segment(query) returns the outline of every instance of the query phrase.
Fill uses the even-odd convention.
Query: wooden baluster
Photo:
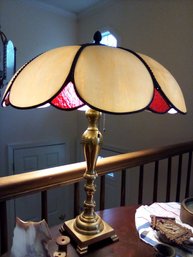
[[[188,165],[187,174],[186,183],[185,194],[185,198],[189,197],[190,182],[191,174],[192,160],[192,151],[189,152]]]
[[[1,242],[1,254],[3,254],[8,251],[8,232],[7,215],[7,210],[6,201],[2,201],[4,202],[0,202],[0,213],[1,215],[0,222]]]
[[[47,191],[42,191],[41,194],[41,218],[46,220],[47,223],[48,221],[48,211],[47,196]]]
[[[171,178],[172,162],[172,157],[169,157],[168,160],[167,174],[167,178],[166,191],[166,202],[170,201],[170,197],[171,185]]]
[[[125,206],[126,192],[126,169],[122,169],[121,174],[121,197],[120,204],[121,206]]]
[[[154,178],[153,193],[153,202],[156,202],[157,200],[158,183],[158,179],[159,167],[159,161],[156,161],[155,164],[154,174]]]
[[[105,206],[105,182],[106,178],[105,175],[103,176],[101,176],[100,181],[100,210],[104,210]]]
[[[192,151],[190,151],[188,155],[188,167],[186,181],[185,197],[185,198],[189,197],[190,189],[190,181],[191,175],[192,161]]]
[[[144,169],[144,165],[140,165],[139,176],[139,181],[138,196],[138,204],[142,204],[143,194],[143,181]]]
[[[182,167],[182,154],[179,155],[178,170],[177,182],[176,195],[176,201],[179,202],[180,200],[180,189],[181,181]]]
[[[75,218],[78,214],[79,216],[80,210],[80,195],[79,191],[80,193],[79,189],[80,191],[80,186],[79,182],[76,182],[74,185],[74,216]]]

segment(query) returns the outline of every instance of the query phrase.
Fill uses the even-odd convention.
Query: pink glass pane
[[[69,82],[66,87],[64,87],[62,91],[51,101],[51,104],[61,109],[72,109],[77,108],[83,105],[84,104],[78,97],[75,91],[73,83]]]
[[[2,102],[2,106],[5,107],[10,105],[9,95],[9,91],[5,96]]]
[[[163,97],[158,91],[157,89],[154,89],[154,94],[153,99],[149,107],[150,110],[158,113],[165,113],[169,111],[170,110],[170,106],[169,105],[165,99]]]

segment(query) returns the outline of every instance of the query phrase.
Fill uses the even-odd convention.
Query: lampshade
[[[57,48],[46,52],[38,56],[26,64],[17,72],[8,85],[3,98],[3,106],[11,105],[17,108],[34,108],[48,103],[60,109],[67,110],[71,110],[76,109],[86,104],[92,108],[103,112],[120,114],[137,112],[146,109],[158,113],[165,113],[174,110],[181,113],[186,113],[186,107],[182,92],[178,84],[170,72],[157,62],[148,56],[120,47],[111,47],[100,44],[101,35],[97,31],[94,37],[95,43],[72,46],[66,46]]]

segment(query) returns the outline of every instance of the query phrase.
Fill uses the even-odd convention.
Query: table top
[[[112,226],[120,241],[116,242],[106,241],[98,243],[93,247],[89,247],[89,249],[87,253],[82,256],[89,257],[146,257],[155,256],[155,250],[149,245],[148,245],[139,239],[138,233],[135,227],[135,212],[138,206],[130,206],[120,207],[109,209],[98,212],[102,219]],[[77,257],[80,255],[76,251],[74,247],[70,244],[67,250],[67,256],[72,257]],[[58,227],[56,226],[52,231],[53,237],[58,236]]]
[[[135,226],[135,213],[137,206],[126,206],[124,207],[120,207],[109,209],[102,211],[98,212],[102,219],[107,222],[111,226],[112,226],[119,239],[119,242],[112,242],[105,240],[102,242],[98,243],[94,246],[89,246],[88,252],[82,256],[89,257],[146,257],[155,256],[155,250],[149,245],[140,240]],[[71,244],[69,244],[67,250],[67,257],[76,257],[80,256],[76,251],[74,246]],[[52,237],[55,239],[60,235],[59,231],[60,225],[51,228]],[[49,249],[51,254],[58,249],[54,241],[49,245]],[[8,257],[10,254],[6,254],[1,257]]]

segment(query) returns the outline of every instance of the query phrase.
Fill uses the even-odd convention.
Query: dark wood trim
[[[188,166],[187,171],[186,186],[185,193],[185,197],[186,199],[189,195],[190,185],[191,174],[192,162],[192,153],[190,150],[188,157]]]
[[[123,169],[121,172],[121,193],[120,206],[125,206],[126,192],[126,169]]]
[[[178,168],[177,181],[176,196],[176,201],[179,202],[180,200],[180,194],[181,190],[180,192],[181,187],[181,183],[182,169],[182,159],[183,161],[182,156],[182,154],[180,154],[179,157]]]
[[[79,216],[80,210],[80,192],[79,194],[80,189],[80,185],[77,181],[74,185],[74,216],[75,218],[78,214]]]
[[[105,176],[101,176],[100,183],[100,210],[104,210],[105,206],[105,183],[106,177]]]
[[[171,184],[171,176],[172,162],[172,157],[169,157],[168,160],[167,174],[167,178],[166,193],[166,201],[169,201],[170,199]]]
[[[158,182],[159,168],[159,161],[156,161],[155,163],[154,178],[153,193],[153,202],[156,202],[157,200],[158,186]]]
[[[144,171],[144,165],[140,165],[139,174],[139,180],[138,195],[138,204],[141,204],[143,199],[143,185]]]
[[[0,224],[1,238],[0,236],[1,244],[1,253],[4,253],[8,251],[8,228],[7,213],[7,209],[6,202],[0,202],[0,213],[1,217],[0,220]]]
[[[47,191],[42,191],[41,194],[41,215],[42,219],[45,219],[48,223],[48,206],[47,195]]]

